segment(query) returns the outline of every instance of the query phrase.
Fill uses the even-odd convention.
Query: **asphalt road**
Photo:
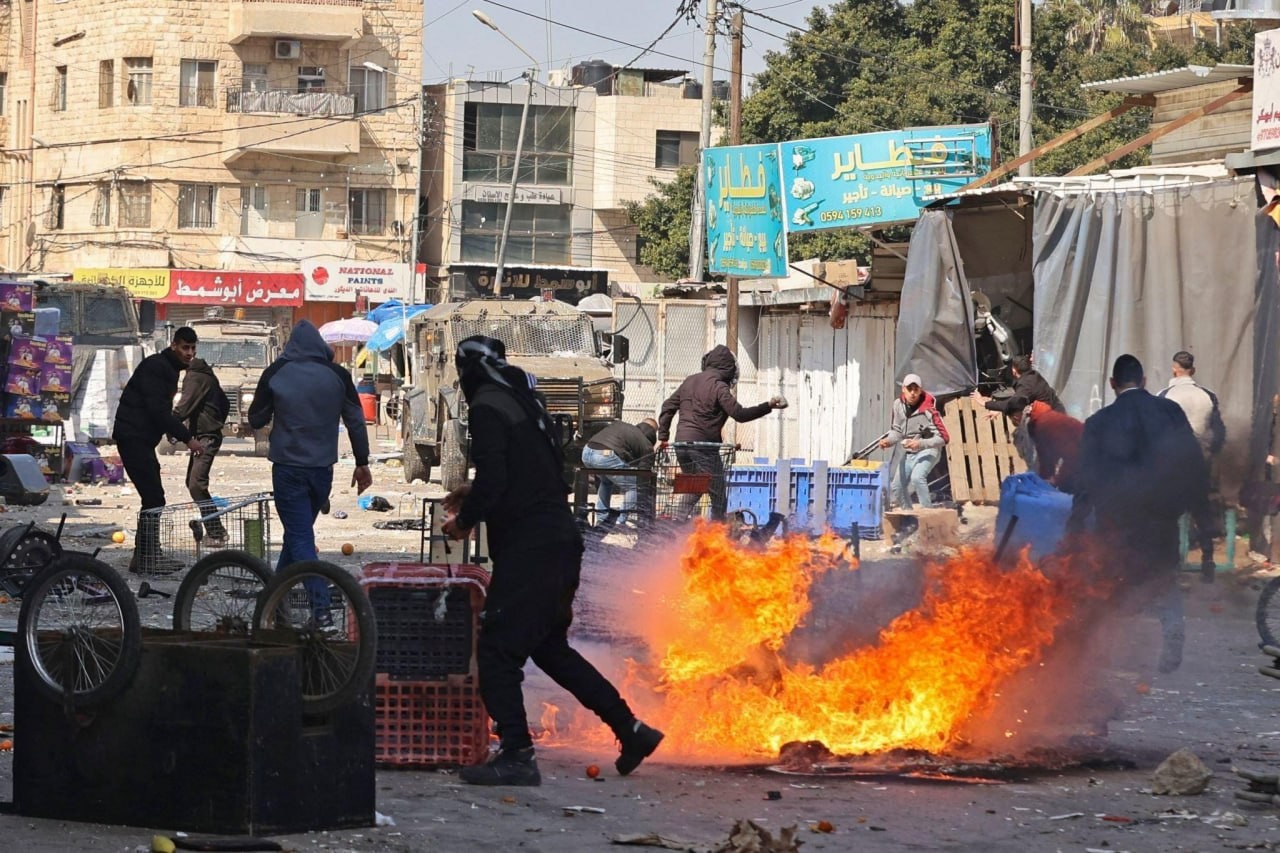
[[[833,850],[1142,851],[1280,849],[1280,808],[1246,806],[1232,797],[1245,784],[1230,772],[1233,765],[1280,770],[1280,683],[1256,672],[1270,660],[1259,653],[1252,612],[1261,581],[1247,565],[1206,587],[1187,574],[1188,647],[1182,668],[1172,674],[1121,679],[1123,708],[1104,739],[1070,741],[1079,749],[1053,754],[1064,770],[1020,766],[1000,772],[988,767],[981,781],[905,778],[888,759],[847,775],[782,775],[757,762],[728,767],[685,764],[662,750],[631,777],[617,777],[608,748],[567,745],[539,750],[544,785],[535,789],[476,789],[461,785],[454,772],[380,770],[377,775],[377,811],[395,824],[277,838],[288,849],[387,851],[513,849],[556,851],[613,849],[615,837],[651,833],[696,850],[724,842],[736,820],[749,819],[772,833],[796,824],[806,848]],[[416,500],[431,489],[399,483],[399,469],[377,465],[375,491],[389,498],[395,511],[377,516],[357,509],[351,489],[338,489],[332,505],[348,519],[322,518],[320,533],[323,554],[355,571],[366,561],[416,557],[417,533],[373,531],[372,521],[417,514]],[[618,612],[646,604],[636,596],[654,559],[621,560],[622,547],[588,561],[580,603],[580,638],[588,655],[610,669],[627,649],[628,635],[616,629]],[[128,545],[114,546],[103,532],[127,524],[137,498],[118,487],[88,487],[32,511],[9,507],[0,524],[31,518],[50,523],[65,508],[70,541],[78,547],[104,547],[103,556],[118,567],[128,563]],[[21,851],[135,850],[169,827],[119,827],[25,818],[8,812],[0,814],[0,848]],[[884,545],[872,545],[863,555],[881,619],[889,619],[919,575],[913,554],[890,554]],[[1152,770],[1160,760],[1181,747],[1191,748],[1215,773],[1207,791],[1192,797],[1153,796],[1150,792]],[[247,494],[269,486],[267,462],[235,453],[214,467],[226,494]],[[796,640],[797,648],[819,649],[829,623],[846,603],[834,589]],[[544,700],[565,706],[572,702],[537,671],[529,671],[527,696],[534,720]],[[13,723],[13,666],[0,662],[0,722]],[[166,626],[166,599],[140,601],[146,624]],[[965,534],[979,541],[990,536],[990,512],[974,510]],[[12,753],[0,753],[0,802],[12,798]],[[164,461],[171,497],[181,495],[182,458]],[[16,622],[16,603],[0,604],[0,625]],[[588,780],[583,769],[593,763],[605,768],[599,780]],[[345,561],[336,550],[348,540],[358,547]],[[37,724],[19,720],[14,748],[22,749],[22,726]],[[603,813],[565,811],[570,805],[603,809]],[[77,507],[84,498],[99,498],[101,507]],[[1146,650],[1139,642],[1130,650],[1141,660]]]

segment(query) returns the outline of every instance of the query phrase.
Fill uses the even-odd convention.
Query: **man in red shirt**
[[[1082,422],[1062,412],[1055,411],[1048,403],[1036,401],[1014,417],[1015,423],[1025,420],[1029,434],[1035,446],[1039,476],[1065,493],[1072,493],[1084,427]]]

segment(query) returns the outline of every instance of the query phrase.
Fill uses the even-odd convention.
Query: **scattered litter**
[[[782,800],[782,792],[777,790],[770,790],[766,792],[765,800]]]
[[[1075,812],[1071,813],[1067,813],[1050,817],[1049,820],[1055,821],[1078,818],[1086,816],[1083,812]]]
[[[374,522],[373,527],[377,529],[386,530],[422,530],[422,523],[420,519],[393,519],[395,520],[380,521]]]
[[[385,815],[380,812],[375,811],[375,826],[395,826],[396,824],[395,820],[391,816]]]
[[[1133,819],[1129,817],[1105,814],[1100,816],[1100,819],[1106,822],[1119,823],[1129,823],[1133,822]]]
[[[1221,828],[1226,828],[1247,827],[1249,824],[1248,818],[1243,815],[1230,811],[1203,817],[1203,822],[1209,825]]]
[[[824,785],[814,784],[809,784],[791,783],[789,787],[796,789],[809,789],[820,790],[824,788]]]
[[[811,826],[811,831],[819,833],[829,833],[833,832],[835,828],[833,824],[826,820],[821,820]]]
[[[75,505],[80,506],[102,506],[102,500],[98,498],[75,499]]]
[[[705,849],[704,845],[699,844],[661,835],[657,833],[635,833],[611,836],[611,843],[620,845],[643,846],[656,847],[675,850],[689,851],[701,849]]]
[[[393,509],[393,505],[386,498],[379,495],[365,495],[358,498],[357,503],[362,510],[380,512],[388,512]]]
[[[566,806],[561,808],[567,814],[585,813],[594,814],[606,814],[605,808],[586,806]]]
[[[346,519],[349,515],[344,511],[339,510],[333,512],[331,516],[335,519],[340,520]]]
[[[800,843],[797,838],[798,828],[795,824],[781,828],[777,838],[755,821],[740,818],[735,824],[727,840],[712,848],[712,853],[797,853]]]

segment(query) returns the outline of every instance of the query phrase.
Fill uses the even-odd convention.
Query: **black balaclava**
[[[481,385],[492,384],[511,394],[544,434],[558,463],[563,464],[563,454],[554,422],[535,393],[536,379],[521,369],[506,363],[505,346],[502,341],[477,334],[460,342],[455,353],[455,363],[463,393],[469,404]]]

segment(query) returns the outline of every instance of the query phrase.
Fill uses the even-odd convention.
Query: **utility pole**
[[[1020,58],[1019,141],[1019,157],[1025,156],[1031,152],[1033,145],[1032,116],[1033,76],[1032,55],[1032,0],[1020,0],[1019,5],[1018,25]],[[1033,161],[1029,161],[1019,166],[1019,176],[1030,177],[1033,171]]]
[[[744,14],[740,9],[732,17],[730,34],[731,58],[729,125],[730,145],[737,145],[741,143],[742,70]],[[738,349],[739,293],[739,278],[730,275],[727,282],[726,328],[726,345],[736,357]]]
[[[700,152],[710,147],[716,29],[719,13],[718,0],[707,0],[703,70],[702,111],[699,148]],[[705,175],[699,158],[696,186],[693,206],[690,239],[690,279],[696,281],[703,280],[706,236],[705,231]]]
[[[495,297],[501,295],[507,245],[515,200],[527,121],[531,103],[536,69],[532,68],[526,75],[526,96],[521,115],[509,191],[496,260],[496,268],[493,292]]]

